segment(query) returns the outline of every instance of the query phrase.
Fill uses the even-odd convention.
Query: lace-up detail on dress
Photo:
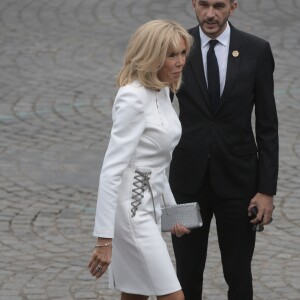
[[[132,195],[131,197],[133,201],[131,203],[132,208],[131,209],[131,215],[132,219],[136,214],[136,210],[137,212],[138,208],[142,202],[144,195],[145,190],[148,188],[151,195],[154,211],[154,216],[157,223],[155,207],[152,189],[150,183],[150,178],[151,172],[143,172],[136,170],[135,171],[135,172],[133,184],[134,188],[132,190]]]

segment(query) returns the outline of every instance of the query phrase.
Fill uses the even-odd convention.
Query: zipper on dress
[[[158,103],[157,94],[156,95],[156,104],[159,117],[160,121],[162,126],[164,126],[164,123],[163,123],[160,111]]]

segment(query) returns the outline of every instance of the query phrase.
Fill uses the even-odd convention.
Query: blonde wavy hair
[[[181,25],[174,21],[168,20],[153,20],[142,25],[132,36],[129,42],[125,53],[123,65],[117,77],[117,83],[119,87],[130,83],[137,79],[144,87],[155,90],[159,90],[167,86],[174,92],[178,90],[181,84],[181,75],[177,83],[169,83],[163,82],[158,79],[158,72],[163,66],[168,52],[173,51],[178,51],[181,38],[185,41],[187,55],[189,53],[193,40],[193,39],[185,29]]]

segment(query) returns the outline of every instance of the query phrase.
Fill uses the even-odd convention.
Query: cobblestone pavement
[[[111,105],[116,92],[114,77],[120,65],[128,37],[142,23],[153,18],[173,18],[188,28],[196,24],[190,1],[175,0],[169,1],[151,0],[0,0],[0,7],[0,198],[0,300],[15,300],[118,299],[119,293],[107,289],[107,275],[97,282],[88,274],[87,265],[95,240],[92,235],[99,172],[111,125]],[[240,0],[238,9],[231,20],[235,26],[268,39],[273,49],[277,65],[275,76],[277,101],[280,125],[280,164],[279,185],[273,224],[257,237],[257,245],[253,263],[255,299],[267,300],[300,299],[300,131],[299,117],[300,109],[299,91],[300,43],[299,0]],[[226,285],[223,278],[215,231],[213,226],[205,277],[204,300],[226,300]],[[172,254],[169,235],[164,236]]]

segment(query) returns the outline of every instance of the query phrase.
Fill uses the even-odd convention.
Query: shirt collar
[[[229,25],[227,21],[227,25],[225,29],[222,34],[217,37],[217,39],[223,46],[227,47],[229,46],[230,38],[230,32],[231,30]],[[211,38],[206,35],[205,34],[202,30],[200,26],[199,27],[199,31],[201,43],[201,48],[203,48],[208,44],[211,39]]]

